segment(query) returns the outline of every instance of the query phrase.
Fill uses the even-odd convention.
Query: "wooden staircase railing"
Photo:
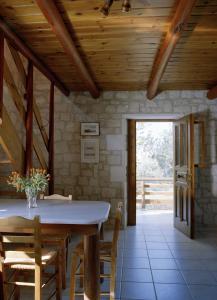
[[[26,87],[26,80],[27,76],[23,63],[19,54],[10,44],[11,43],[8,43],[8,47],[12,56],[14,61],[17,68],[18,74],[19,72],[21,82],[24,88]],[[48,150],[48,142],[49,142],[47,134],[44,126],[43,125],[43,124],[40,112],[38,107],[36,103],[36,100],[33,94],[33,109],[36,120],[43,139],[46,147]]]
[[[4,43],[5,38],[3,33],[0,31],[0,58],[0,63],[2,67],[0,69],[0,143],[8,159],[4,160],[13,165],[13,169],[22,173],[28,173],[29,169],[33,167],[33,151],[34,151],[42,168],[47,170],[52,175],[49,188],[49,193],[53,195],[54,189],[54,118],[54,84],[51,82],[50,97],[49,130],[49,138],[43,124],[40,112],[33,94],[33,73],[34,67],[32,62],[28,61],[29,65],[27,73],[23,62],[18,51],[13,48],[10,43]],[[22,142],[19,137],[7,111],[3,103],[3,81],[4,81],[8,89],[10,95],[14,103],[23,124],[26,130],[26,145],[24,149]],[[22,87],[26,90],[25,94],[21,96],[20,91],[16,85],[14,78],[9,66],[8,59],[8,55],[11,55],[17,70]],[[33,114],[34,114],[45,148],[48,152],[48,161],[46,160],[38,138],[33,131]],[[11,192],[5,191],[5,196]],[[27,105],[24,105],[24,101],[27,101]],[[0,196],[4,193],[0,190]]]
[[[3,113],[2,117],[3,121],[1,126],[0,127],[0,145],[1,143],[3,149],[7,156],[9,161],[13,164],[15,170],[19,172],[23,173],[24,169],[23,160],[24,162],[25,153],[24,148],[20,139],[16,132],[16,129],[13,124],[4,106],[3,107]]]
[[[5,82],[11,95],[13,101],[17,109],[23,123],[25,127],[26,125],[26,111],[23,102],[23,100],[17,88],[11,72],[9,68],[6,59],[4,62],[4,76]],[[38,138],[34,135],[33,140],[33,146],[36,154],[39,160],[40,164],[42,168],[47,169],[47,164],[44,158],[41,148],[39,144]]]

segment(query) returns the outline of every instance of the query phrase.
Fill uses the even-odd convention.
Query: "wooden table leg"
[[[99,233],[96,233],[98,234],[88,236],[84,236],[84,299],[87,300],[100,300],[100,273],[99,252]]]
[[[100,240],[104,240],[104,226],[102,222],[100,230]],[[102,261],[100,264],[100,274],[104,274],[104,264]],[[103,277],[100,279],[100,280],[101,285],[104,281],[104,278]]]

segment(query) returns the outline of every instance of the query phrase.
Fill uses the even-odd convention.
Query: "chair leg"
[[[18,286],[16,286],[14,294],[14,300],[19,300],[20,298],[20,287]],[[14,277],[14,281],[18,281],[19,275],[19,271],[15,271]]]
[[[42,300],[41,289],[42,280],[41,276],[42,278],[42,273],[41,266],[36,264],[35,269],[35,298],[33,299],[38,300]]]
[[[66,265],[66,271],[67,273],[68,261],[68,250],[70,242],[70,238],[69,235],[66,239],[65,243],[66,251],[66,263],[65,261]]]
[[[62,288],[65,289],[66,287],[66,259],[67,261],[66,256],[67,258],[66,253],[66,243],[64,239],[61,243],[61,255],[60,253],[62,264]]]
[[[61,266],[62,262],[60,254],[58,253],[56,260],[55,266],[56,280],[56,300],[61,300],[62,282],[62,277]]]
[[[5,272],[4,263],[3,265],[0,261],[0,285],[1,283],[0,292],[0,298],[7,299],[8,295],[7,294],[7,286],[5,282],[6,278],[4,277],[6,276]]]
[[[114,300],[115,298],[115,288],[116,272],[116,258],[113,258],[112,256],[111,265],[111,272],[110,287],[110,300]]]
[[[14,300],[20,300],[20,288],[17,286],[15,290],[14,296]]]
[[[72,257],[71,267],[71,271],[70,286],[70,300],[75,300],[75,293],[76,277],[77,263],[78,257],[75,253]]]
[[[80,265],[79,272],[80,274],[84,274],[84,261],[82,260],[80,260]],[[80,276],[79,280],[79,284],[80,288],[83,288],[84,286],[84,277]]]

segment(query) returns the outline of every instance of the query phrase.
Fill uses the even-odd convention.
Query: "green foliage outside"
[[[172,123],[166,122],[137,122],[137,178],[148,177],[164,177],[168,178],[173,176],[173,130]]]

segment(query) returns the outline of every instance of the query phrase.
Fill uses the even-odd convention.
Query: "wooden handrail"
[[[154,178],[146,177],[148,178],[145,177],[143,178],[137,178],[136,181],[173,181],[173,178]]]

